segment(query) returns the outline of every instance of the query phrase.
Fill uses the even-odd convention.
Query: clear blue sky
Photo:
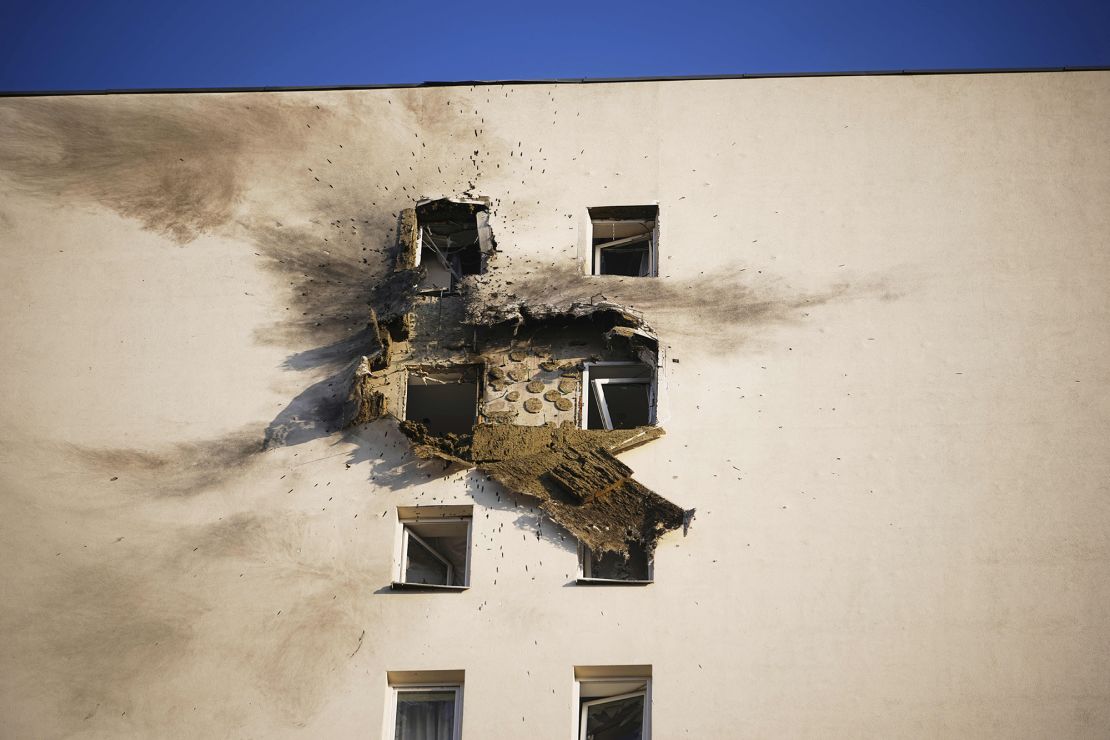
[[[413,2],[180,0],[176,2],[111,0],[0,0],[0,91],[135,88],[259,86],[316,86],[480,79],[641,76],[950,68],[1110,66],[1110,0],[935,0],[931,2],[860,0],[773,0],[725,2],[686,0],[627,2]]]

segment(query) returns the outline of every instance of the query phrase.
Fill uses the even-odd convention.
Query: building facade
[[[463,85],[383,89],[4,97],[0,105],[0,304],[4,339],[0,519],[0,735],[7,737],[286,737],[553,738],[1105,737],[1110,730],[1110,373],[1110,71]]]

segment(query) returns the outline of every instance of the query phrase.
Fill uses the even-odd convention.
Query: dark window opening
[[[583,579],[606,581],[649,583],[652,579],[650,559],[644,546],[639,543],[633,542],[628,544],[629,552],[627,557],[613,552],[605,552],[599,555],[583,546],[581,550],[581,573]]]
[[[625,207],[602,207],[589,209],[591,221],[592,273],[596,275],[617,275],[633,277],[657,276],[657,206],[629,206]]]
[[[587,366],[587,429],[627,429],[651,424],[654,395],[652,367],[642,363],[595,363]]]
[[[630,276],[645,276],[649,274],[650,268],[650,249],[646,238],[637,243],[601,249],[599,254],[600,262],[599,274]]]
[[[466,366],[457,369],[445,370],[427,370],[409,369],[405,419],[423,424],[432,435],[442,436],[450,433],[461,434],[472,432],[477,419],[478,389],[479,372],[477,366]]]
[[[647,740],[651,737],[650,720],[650,678],[628,678],[579,680],[579,740]]]
[[[430,294],[445,294],[457,292],[459,283],[465,276],[484,274],[486,251],[489,247],[487,212],[484,205],[440,200],[425,204],[416,209],[419,240],[419,264],[425,268],[426,276],[419,287],[420,292]]]

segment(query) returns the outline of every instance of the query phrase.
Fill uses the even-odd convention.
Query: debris
[[[480,214],[478,229],[489,229],[488,200],[426,202],[400,213],[394,272],[374,290],[369,315],[367,352],[348,369],[344,425],[349,426],[395,415],[416,456],[482,470],[510,490],[536,499],[544,512],[599,556],[608,552],[627,556],[631,547],[653,552],[658,538],[667,531],[689,527],[694,512],[686,512],[633,479],[633,471],[614,455],[663,435],[663,429],[651,425],[655,390],[644,392],[658,372],[658,339],[639,313],[598,297],[565,305],[529,304],[506,292],[490,293],[473,289],[487,264],[495,268],[491,232],[481,238],[482,270],[468,273],[452,262],[457,237],[473,247],[473,232],[452,226]],[[424,292],[428,272],[416,251],[422,243],[451,274],[453,291]],[[450,396],[449,403],[414,401],[417,390]],[[639,403],[637,414],[612,412],[619,407]],[[590,387],[584,387],[584,374],[601,362],[590,375]],[[532,395],[521,403],[522,391]],[[450,419],[430,417],[450,413]]]

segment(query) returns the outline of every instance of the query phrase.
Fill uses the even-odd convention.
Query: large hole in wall
[[[479,380],[481,367],[477,365],[468,365],[445,369],[409,368],[405,410],[405,419],[423,424],[431,435],[442,436],[450,433],[464,434],[472,431],[477,419]]]
[[[488,224],[488,213],[485,204],[447,200],[437,200],[416,207],[417,231],[417,264],[425,268],[425,276],[418,288],[422,294],[443,295],[457,292],[459,284],[465,276],[484,274],[487,251],[491,248]]]

